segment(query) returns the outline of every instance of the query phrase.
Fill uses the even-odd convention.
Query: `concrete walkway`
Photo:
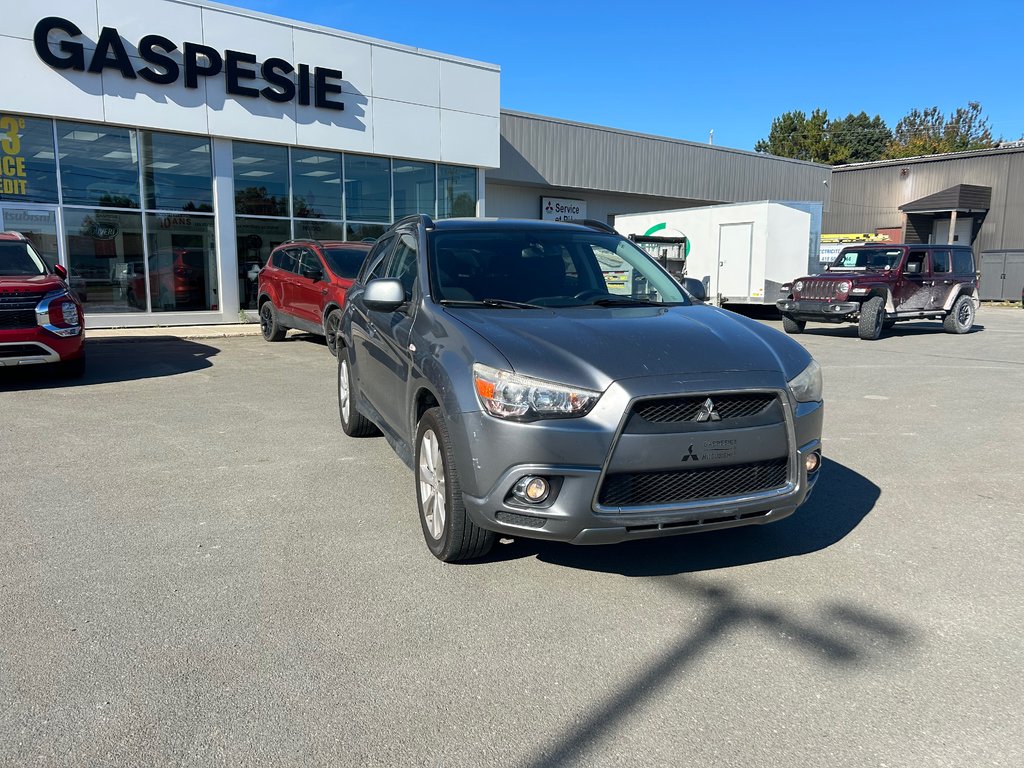
[[[86,329],[86,339],[122,340],[126,341],[151,339],[157,337],[172,337],[186,339],[221,338],[260,335],[260,323],[246,323],[244,324],[189,326],[165,326],[136,328]]]

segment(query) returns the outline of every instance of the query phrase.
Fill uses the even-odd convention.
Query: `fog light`
[[[805,456],[805,467],[808,474],[810,474],[818,470],[820,466],[821,458],[820,453],[816,452],[812,452]]]
[[[522,502],[532,504],[538,504],[543,502],[548,497],[550,490],[549,482],[543,477],[531,476],[527,476],[522,478],[517,482],[512,491],[513,495]]]

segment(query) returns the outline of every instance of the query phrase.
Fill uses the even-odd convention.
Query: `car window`
[[[951,263],[950,252],[947,250],[937,250],[932,252],[932,273],[948,273],[951,269]]]
[[[272,265],[277,268],[290,272],[297,272],[298,266],[297,250],[290,248],[284,248],[275,252],[272,258]]]
[[[387,255],[395,239],[395,235],[389,235],[378,240],[367,256],[363,266],[363,270],[360,275],[360,282],[366,283],[381,276]]]
[[[350,279],[355,279],[367,255],[366,247],[325,248],[324,256],[332,272],[339,277]]]
[[[922,250],[917,251],[910,251],[907,258],[905,273],[910,275],[923,274],[927,269],[927,252]]]
[[[955,249],[952,253],[952,259],[953,271],[959,275],[974,275],[975,269],[972,251],[965,249]]]
[[[872,248],[857,250],[845,250],[838,255],[830,267],[842,269],[855,269],[859,268],[877,270],[892,269],[899,261],[902,251],[898,249],[884,249]]]
[[[323,268],[319,258],[314,251],[308,248],[303,248],[300,252],[299,266],[298,271],[300,274],[309,269],[318,269],[322,271]]]
[[[402,233],[396,246],[392,257],[388,263],[385,273],[386,277],[398,279],[401,281],[407,300],[411,298],[418,271],[418,251],[416,237],[410,233]]]
[[[12,241],[0,242],[0,274],[4,275],[27,276],[35,276],[45,274],[47,270],[44,263],[27,243]]]

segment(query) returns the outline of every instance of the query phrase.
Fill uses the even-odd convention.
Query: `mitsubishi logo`
[[[720,421],[721,417],[715,409],[713,401],[709,398],[707,398],[702,405],[695,418],[696,422]]]

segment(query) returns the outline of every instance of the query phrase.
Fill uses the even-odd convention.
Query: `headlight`
[[[845,281],[839,281],[836,285],[836,292],[837,296],[845,296],[850,290],[852,286],[852,282],[843,280]]]
[[[809,365],[798,375],[787,383],[797,402],[817,402],[822,400],[822,394],[823,384],[821,367],[813,358]]]
[[[585,389],[572,387],[533,378],[479,364],[473,364],[474,385],[478,399],[484,409],[494,416],[507,419],[527,420],[532,418],[577,417],[586,415],[600,397],[601,393]]]
[[[795,292],[802,292],[804,285],[802,280],[797,280],[792,287]]]

